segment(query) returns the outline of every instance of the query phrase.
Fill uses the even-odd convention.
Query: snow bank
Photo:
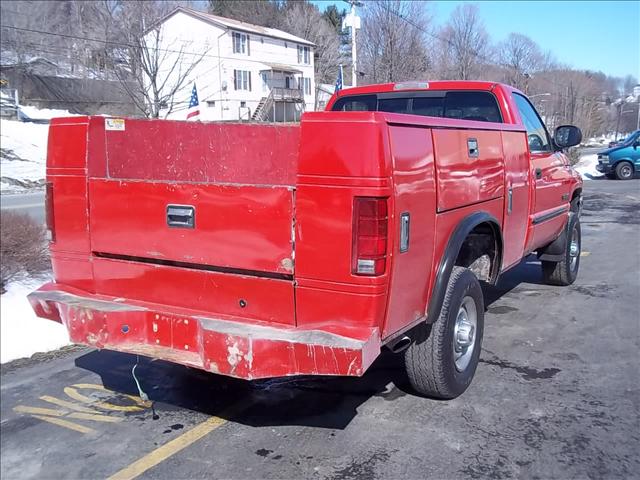
[[[574,167],[576,171],[578,171],[584,180],[591,180],[603,177],[603,174],[597,171],[596,167],[598,163],[597,154],[590,154],[581,156],[579,161]]]
[[[78,116],[77,114],[73,114],[66,110],[54,109],[38,109],[37,107],[29,106],[20,106],[20,110],[23,114],[32,119],[45,119],[50,120],[51,118],[62,117]]]
[[[55,350],[70,343],[66,329],[63,325],[52,321],[38,318],[33,311],[26,297],[32,291],[40,286],[46,280],[40,279],[30,279],[10,283],[7,292],[0,297],[0,364],[20,358],[29,357],[35,353]]]
[[[49,125],[47,124],[25,122],[2,119],[0,123],[0,169],[2,180],[0,187],[1,193],[19,193],[43,186],[44,182],[46,166],[46,150]],[[56,117],[76,116],[66,110],[50,109],[39,109],[34,106],[19,106],[21,113],[32,119],[46,121]]]
[[[31,186],[43,183],[46,172],[46,150],[49,125],[45,124],[25,123],[17,121],[4,120],[0,121],[0,147],[2,151],[0,158],[0,170],[2,178],[0,189],[1,193],[14,193],[27,190]]]

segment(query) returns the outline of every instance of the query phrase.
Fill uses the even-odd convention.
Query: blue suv
[[[598,164],[596,168],[598,171],[603,173],[610,178],[617,178],[621,180],[626,180],[634,178],[635,174],[640,172],[640,129],[632,133],[620,143],[613,147],[598,153]]]

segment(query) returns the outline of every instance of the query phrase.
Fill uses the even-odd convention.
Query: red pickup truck
[[[529,100],[511,87],[490,82],[411,82],[345,89],[332,98],[325,112],[306,113],[300,124],[207,123],[84,117],[53,119],[50,127],[47,164],[47,221],[55,280],[28,296],[38,316],[64,323],[73,342],[158,358],[244,379],[297,375],[363,375],[384,347],[403,353],[408,376],[417,393],[440,398],[455,398],[469,386],[479,360],[483,331],[484,305],[480,282],[496,283],[501,273],[536,251],[546,280],[563,286],[573,282],[579,268],[581,183],[561,149],[580,143],[581,132],[574,126],[560,126],[552,138]]]

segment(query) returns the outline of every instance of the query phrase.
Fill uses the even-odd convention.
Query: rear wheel
[[[632,164],[628,162],[625,161],[618,163],[615,170],[616,176],[619,180],[628,180],[633,178],[634,174],[634,168]]]
[[[567,227],[567,244],[561,261],[556,262],[542,261],[542,267],[544,279],[547,284],[564,286],[571,285],[577,277],[580,262],[581,242],[581,232],[579,218],[576,214],[571,213]]]
[[[433,398],[450,399],[457,397],[467,389],[471,382],[478,364],[483,334],[484,318],[484,304],[482,291],[478,279],[469,269],[454,266],[447,288],[444,301],[438,319],[431,325],[424,323],[413,329],[413,342],[404,353],[405,367],[412,387],[419,393]]]

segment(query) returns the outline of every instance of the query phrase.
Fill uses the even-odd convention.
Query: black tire
[[[631,180],[634,176],[634,167],[630,162],[622,161],[617,164],[615,169],[616,177],[620,180]]]
[[[567,242],[562,260],[556,262],[546,261],[542,261],[542,270],[545,283],[552,285],[567,286],[573,284],[577,277],[580,263],[581,241],[581,232],[579,218],[576,214],[570,212],[567,228]],[[577,246],[577,251],[572,251],[572,245]]]
[[[414,390],[418,393],[429,397],[441,399],[451,399],[459,396],[469,387],[476,370],[481,350],[484,322],[484,302],[482,290],[479,281],[469,269],[454,266],[449,280],[439,318],[431,325],[424,323],[415,328],[411,334],[413,342],[404,353],[404,359],[407,375]],[[456,365],[454,341],[454,332],[464,301],[468,307],[475,306],[476,326],[473,336],[473,343],[465,351],[465,360],[469,362],[461,371]]]

